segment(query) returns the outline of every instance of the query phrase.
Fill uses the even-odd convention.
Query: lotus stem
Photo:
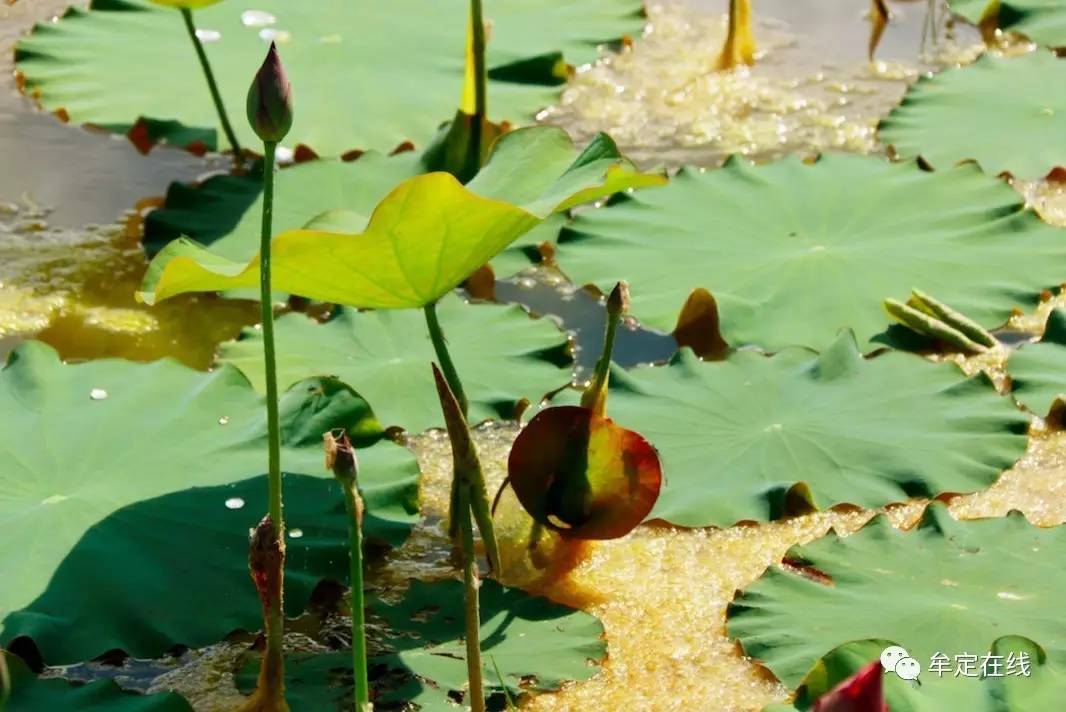
[[[469,37],[468,72],[473,72],[472,83],[474,101],[469,148],[470,153],[467,164],[475,170],[481,166],[484,125],[487,118],[487,84],[485,51],[486,53],[486,39],[481,0],[470,0]]]
[[[750,0],[730,0],[727,38],[717,64],[717,70],[722,71],[730,70],[740,65],[754,65],[755,45],[751,29],[751,15]]]
[[[460,410],[459,403],[442,372],[433,364],[434,378],[449,436],[453,462],[453,492],[456,506],[451,513],[453,526],[458,528],[464,587],[464,632],[470,694],[469,704],[473,712],[485,712],[480,640],[479,583],[471,515],[476,513],[475,500],[484,494],[484,484],[479,457],[471,438],[465,416]],[[481,530],[490,562],[494,567],[497,563],[494,534],[492,539],[493,549],[489,550],[485,532]]]
[[[366,712],[370,710],[365,629],[365,607],[363,587],[362,552],[362,526],[364,506],[356,484],[343,487],[345,500],[350,519],[349,531],[350,537],[350,584],[351,598],[353,671],[355,688],[355,712]]]
[[[476,566],[476,557],[473,534],[473,524],[469,507],[471,491],[470,482],[462,482],[459,489],[461,539],[463,563],[465,643],[469,686],[469,702],[472,712],[485,712],[485,704],[480,643],[479,579]]]
[[[271,248],[275,142],[264,142],[263,183],[263,201],[260,258],[260,300],[265,369],[268,442],[268,515],[280,549],[280,556],[269,558],[268,564],[277,569],[269,574],[272,581],[276,581],[276,595],[272,594],[264,603],[264,620],[266,632],[266,651],[264,656],[263,671],[269,670],[279,678],[270,684],[284,705],[282,695],[284,617],[283,608],[284,564],[284,525],[282,509],[282,475],[280,465],[280,428],[271,278]]]
[[[601,355],[596,365],[594,375],[582,396],[581,406],[589,409],[601,416],[605,414],[607,391],[614,344],[618,326],[624,313],[628,310],[628,286],[624,281],[617,284],[607,299],[605,337]]]
[[[365,630],[365,608],[362,559],[364,503],[358,486],[358,464],[354,449],[345,431],[341,429],[324,434],[327,468],[331,470],[342,488],[349,517],[350,585],[352,627],[352,658],[355,693],[354,703],[356,712],[370,712],[369,689],[367,670],[367,654]]]
[[[241,709],[245,712],[290,712],[284,696],[284,668],[283,645],[284,628],[283,605],[283,579],[285,552],[283,533],[267,514],[252,532],[250,540],[249,569],[262,605],[266,646],[262,659],[256,690]]]
[[[468,413],[468,402],[461,382],[447,347],[447,341],[440,326],[436,310],[436,301],[423,307],[429,335],[445,378],[458,403],[464,419]]]
[[[244,164],[244,154],[229,119],[209,61],[200,39],[197,35],[191,10],[187,8],[181,8],[181,13],[190,38],[193,44],[201,66],[217,113],[224,132],[233,152],[236,165],[239,170]]]
[[[888,8],[884,0],[871,0],[870,18],[871,24],[871,32],[868,45],[868,61],[873,62],[877,48],[889,21],[890,15]]]

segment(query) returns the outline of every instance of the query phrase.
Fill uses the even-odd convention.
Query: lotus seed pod
[[[252,83],[247,96],[247,114],[249,122],[258,137],[266,143],[278,143],[286,136],[292,126],[293,114],[291,87],[277,51],[275,43],[272,42],[266,57]]]

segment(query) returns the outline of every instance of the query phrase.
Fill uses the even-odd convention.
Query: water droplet
[[[1024,600],[1023,596],[1010,592],[999,592],[997,595],[998,598],[1005,600],[1019,601]]]
[[[218,419],[219,426],[220,425],[225,425],[229,423],[231,419],[227,416],[223,416]]]
[[[199,40],[206,43],[216,42],[221,39],[221,34],[219,31],[208,29],[202,29],[198,28],[196,31],[196,35]]]
[[[246,10],[241,15],[241,20],[242,24],[248,27],[264,27],[270,25],[275,24],[276,20],[275,16],[267,12],[259,10]]]
[[[319,37],[319,42],[323,44],[339,44],[342,40],[342,36],[339,34],[331,34]]]
[[[245,502],[242,498],[238,497],[233,497],[226,500],[225,503],[226,508],[233,510],[237,510],[242,508],[245,506]]]
[[[294,539],[303,537],[304,533],[302,529],[298,528],[293,528],[288,531],[289,536]]]
[[[282,30],[277,30],[270,28],[264,28],[259,33],[259,37],[263,40],[269,42],[286,43],[291,40],[291,35],[288,31]]]
[[[278,163],[291,163],[294,159],[294,150],[291,148],[278,145],[275,150],[275,158]],[[261,325],[257,325],[258,328],[261,328]]]
[[[90,393],[90,398],[93,400],[103,400],[107,398],[109,394],[105,389],[99,388],[93,388]]]
[[[41,501],[41,505],[49,505],[59,503],[69,498],[64,495],[57,494],[48,497]]]

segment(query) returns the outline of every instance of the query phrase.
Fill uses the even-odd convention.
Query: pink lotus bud
[[[250,125],[261,140],[267,143],[278,143],[288,134],[293,118],[291,88],[275,45],[272,41],[266,57],[252,83],[247,96],[247,114]]]

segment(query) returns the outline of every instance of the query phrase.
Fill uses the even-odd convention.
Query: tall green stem
[[[458,402],[464,418],[468,415],[468,402],[460,380],[447,347],[447,343],[438,321],[436,310],[436,302],[424,306],[424,312],[428,330],[437,358],[441,365],[442,371],[450,389]]]
[[[481,0],[470,0],[470,21],[471,49],[474,79],[474,96],[475,110],[471,126],[470,146],[471,160],[467,163],[475,170],[481,166],[484,125],[487,118],[487,83],[485,59],[486,46],[485,29]]]
[[[274,525],[279,542],[284,542],[284,525],[282,509],[282,476],[280,462],[280,429],[271,274],[271,247],[274,182],[274,159],[276,143],[264,141],[263,184],[263,204],[260,255],[260,293],[262,332],[264,351],[268,432],[268,482],[269,516]],[[284,621],[282,599],[280,595],[271,604],[268,624],[267,657],[281,660],[284,630]],[[277,575],[283,591],[283,570]]]
[[[232,150],[236,164],[239,168],[243,166],[244,160],[243,152],[230,122],[209,61],[202,44],[197,34],[191,11],[187,8],[181,8],[181,13],[191,40],[193,44],[208,85],[219,119]]]
[[[343,485],[347,509],[350,519],[349,531],[350,537],[350,583],[351,599],[353,672],[355,688],[355,712],[370,712],[365,629],[365,607],[363,587],[362,538],[363,502],[355,483]]]
[[[468,673],[469,691],[469,702],[472,712],[485,712],[485,703],[480,642],[479,584],[476,562],[470,504],[471,488],[469,481],[463,480],[459,485],[460,525],[463,562],[465,643]]]

